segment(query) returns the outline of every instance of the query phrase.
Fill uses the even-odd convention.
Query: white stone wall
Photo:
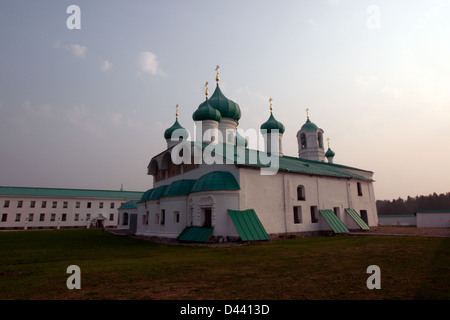
[[[417,212],[416,215],[417,223],[417,227],[423,227],[428,228],[426,227],[443,228],[449,228],[450,226],[450,212],[442,212],[430,213],[432,212],[423,213]]]
[[[360,181],[328,177],[304,175],[281,172],[274,176],[262,176],[258,169],[241,168],[239,181],[242,191],[240,195],[240,210],[254,209],[266,230],[270,234],[297,232],[311,232],[331,229],[319,213],[320,210],[337,208],[341,221],[350,229],[359,229],[355,221],[345,212],[345,208],[353,208],[359,215],[361,210],[367,210],[369,226],[376,226],[378,221],[377,217],[372,183],[367,181]],[[301,223],[294,223],[294,206],[301,207]],[[300,184],[305,187],[305,200],[297,200],[297,188]],[[319,222],[313,223],[311,217],[311,206],[317,206]],[[363,195],[359,197],[356,186],[357,182],[361,183]]]

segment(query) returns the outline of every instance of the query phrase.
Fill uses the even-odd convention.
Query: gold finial
[[[327,138],[328,148],[330,148],[330,140],[331,139]]]
[[[270,105],[270,111],[272,114],[273,109],[272,104],[273,99],[271,98],[269,99]]]
[[[176,119],[178,119],[178,103],[176,106]]]
[[[309,118],[309,108],[306,108],[307,118],[308,120]]]
[[[209,94],[208,91],[208,83],[207,81],[205,85],[206,88],[205,93],[207,99]]]
[[[218,85],[220,78],[219,77],[219,73],[218,69],[220,68],[219,65],[217,65],[215,71],[216,69],[216,81]]]

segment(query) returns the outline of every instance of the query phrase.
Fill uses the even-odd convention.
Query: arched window
[[[319,148],[323,148],[323,136],[321,132],[319,132],[318,135],[318,142]]]
[[[125,212],[123,215],[123,223],[121,224],[125,225],[128,225],[128,213]]]
[[[301,149],[305,149],[307,147],[306,136],[304,133],[301,133],[300,138]]]
[[[305,189],[303,185],[299,185],[297,188],[297,200],[305,200]]]

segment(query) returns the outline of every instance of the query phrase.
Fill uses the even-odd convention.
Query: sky
[[[450,192],[450,147],[450,1],[426,0],[421,1],[343,0],[238,0],[142,1],[84,0],[16,0],[0,2],[0,186],[15,186],[102,189],[144,191],[152,187],[152,176],[147,175],[147,166],[153,156],[165,150],[164,130],[175,122],[175,106],[179,104],[179,123],[193,134],[194,128],[192,114],[204,100],[205,81],[209,82],[210,95],[215,89],[215,67],[219,65],[220,87],[225,96],[239,104],[242,113],[238,128],[257,130],[270,116],[268,97],[273,98],[273,115],[287,127],[283,137],[283,153],[292,156],[298,156],[296,133],[305,122],[307,107],[311,121],[324,130],[325,141],[329,137],[336,163],[373,171],[376,200]]]

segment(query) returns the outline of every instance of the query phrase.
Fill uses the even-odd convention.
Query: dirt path
[[[428,236],[450,237],[450,228],[425,228],[409,227],[383,226],[378,227],[371,227],[369,231],[363,232],[369,234],[379,234],[400,235],[405,235]]]

